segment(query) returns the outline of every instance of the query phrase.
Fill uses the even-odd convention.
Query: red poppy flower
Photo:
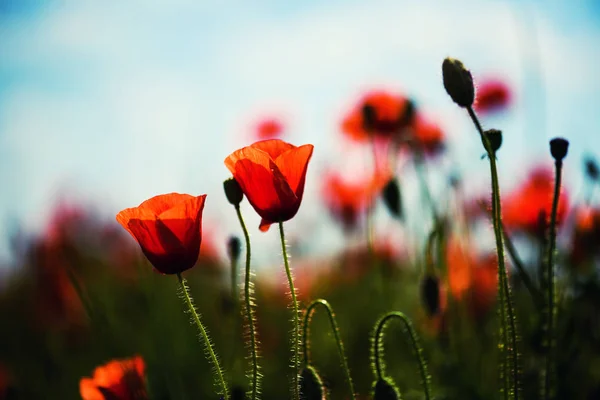
[[[415,120],[413,126],[413,132],[415,145],[427,156],[433,157],[440,154],[445,149],[444,137],[444,133],[438,125],[426,119],[419,115]]]
[[[274,118],[269,118],[271,119],[266,119],[259,122],[256,127],[256,132],[257,138],[261,140],[277,138],[282,134],[284,127],[281,121]]]
[[[154,197],[144,202],[137,207],[125,209],[117,214],[116,219],[138,242],[143,252],[155,269],[164,274],[174,274],[182,272],[193,267],[197,261],[199,254],[202,235],[202,212],[204,207],[206,195],[196,197],[186,194],[171,193]]]
[[[449,290],[453,297],[458,300],[462,299],[468,292],[472,283],[472,274],[474,259],[473,255],[468,252],[461,244],[459,241],[454,238],[450,238],[446,250],[446,260],[448,271],[448,282]]]
[[[362,98],[354,109],[343,119],[341,127],[343,132],[350,138],[359,141],[367,141],[372,134],[381,138],[388,138],[401,133],[402,129],[410,125],[412,121],[413,113],[413,107],[411,102],[403,96],[389,93],[384,91],[374,91],[367,94]],[[366,106],[371,107],[373,114],[373,120],[367,128],[364,116],[364,110]]]
[[[538,167],[532,171],[526,181],[512,193],[505,197],[503,201],[503,205],[502,214],[504,226],[510,229],[520,230],[534,235],[540,232],[540,227],[539,220],[541,212],[545,214],[548,223],[550,218],[554,188],[554,176],[552,171],[543,167]],[[559,200],[557,214],[557,224],[561,224],[565,217],[568,207],[568,194],[563,186]]]
[[[225,164],[239,184],[251,205],[262,218],[260,227],[265,232],[272,223],[287,221],[295,216],[300,206],[304,190],[307,169],[313,150],[313,145],[308,144],[297,147],[278,139],[273,139],[258,142],[238,150],[229,155],[225,160]]]
[[[334,218],[342,223],[344,229],[351,230],[356,227],[359,218],[370,206],[390,178],[390,174],[379,173],[369,178],[354,182],[348,182],[338,174],[334,173],[330,173],[324,177],[323,192],[324,202]]]
[[[82,378],[80,382],[80,394],[83,400],[104,400],[108,399],[121,400],[144,400],[148,398],[145,386],[145,365],[143,360],[140,356],[136,356],[130,359],[118,360],[114,360],[102,366],[97,367],[94,371],[92,378]]]
[[[509,87],[501,81],[497,80],[489,80],[477,85],[476,96],[474,107],[477,111],[483,113],[497,111],[506,108],[510,102],[511,98],[511,93]]]

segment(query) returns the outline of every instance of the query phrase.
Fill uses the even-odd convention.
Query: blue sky
[[[453,105],[441,86],[441,62],[446,55],[461,58],[477,77],[503,75],[515,91],[515,106],[501,116],[484,120],[485,125],[504,130],[504,144],[499,157],[503,188],[515,186],[528,165],[547,158],[548,139],[560,135],[572,140],[566,172],[573,192],[579,192],[581,155],[598,149],[600,66],[600,9],[596,2],[480,1],[459,2],[347,1],[262,2],[173,0],[87,1],[0,0],[0,182],[3,192],[0,202],[0,256],[8,256],[7,240],[15,221],[29,233],[42,228],[52,207],[60,197],[95,205],[110,218],[123,208],[134,206],[152,195],[174,191],[208,195],[205,217],[224,236],[237,230],[235,216],[225,202],[220,183],[229,175],[222,162],[227,154],[248,142],[248,126],[262,115],[285,115],[289,128],[287,139],[294,144],[313,143],[315,147],[303,208],[289,230],[315,229],[325,224],[318,208],[318,172],[333,160],[345,169],[359,168],[340,150],[338,125],[343,114],[364,90],[381,87],[398,89],[415,98],[424,111],[439,119],[450,139],[449,156],[477,188],[488,182],[479,155],[482,151],[465,113]],[[263,235],[253,230],[253,240],[267,252],[278,244],[273,232]],[[258,226],[258,219],[249,208],[244,210],[251,226]],[[308,239],[317,246],[325,232]],[[409,203],[417,201],[411,191],[405,192]]]

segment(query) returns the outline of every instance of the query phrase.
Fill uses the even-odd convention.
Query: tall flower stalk
[[[300,398],[299,384],[300,374],[300,361],[299,357],[300,351],[300,319],[299,308],[295,289],[293,281],[293,276],[290,268],[284,231],[283,222],[279,222],[279,227],[283,258],[287,278],[292,301],[293,315],[292,350],[292,355],[293,379],[292,377],[293,386],[292,391],[294,399],[299,400]]]
[[[517,333],[515,312],[512,300],[512,296],[508,280],[505,263],[502,227],[500,193],[496,161],[496,151],[501,143],[497,130],[484,131],[473,109],[475,91],[471,74],[458,59],[446,58],[442,65],[442,69],[445,89],[456,104],[467,109],[468,113],[480,135],[481,140],[488,157],[490,165],[492,193],[492,219],[495,236],[498,264],[498,276],[499,312],[501,321],[500,330],[501,341],[499,347],[505,358],[500,367],[500,373],[503,384],[503,399],[519,399],[519,364],[517,346]]]
[[[246,249],[245,266],[244,291],[245,315],[246,321],[248,325],[248,331],[250,339],[249,347],[250,347],[252,367],[250,374],[250,379],[251,383],[249,396],[252,400],[256,400],[260,392],[260,380],[261,376],[259,371],[258,356],[258,340],[255,325],[255,319],[253,305],[253,288],[251,280],[251,247],[249,234],[241,212],[240,204],[243,199],[243,193],[239,183],[233,178],[224,181],[224,189],[227,199],[235,208],[238,219],[244,235]]]
[[[555,384],[555,354],[556,340],[555,336],[556,324],[556,287],[554,269],[554,256],[556,248],[557,224],[557,212],[560,196],[563,160],[567,156],[569,142],[561,138],[556,138],[550,141],[550,147],[551,153],[555,161],[555,176],[554,191],[550,218],[549,235],[546,263],[546,277],[547,281],[546,290],[547,300],[546,307],[546,336],[545,340],[547,347],[546,361],[543,376],[543,388],[542,393],[545,400],[553,399],[556,393]]]

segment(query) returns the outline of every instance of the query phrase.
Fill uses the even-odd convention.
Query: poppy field
[[[600,399],[600,210],[594,202],[594,190],[600,183],[600,167],[591,155],[582,163],[569,157],[569,135],[549,139],[545,159],[514,178],[515,185],[506,191],[497,165],[511,162],[510,154],[503,154],[503,132],[487,122],[511,106],[514,94],[503,80],[479,80],[461,61],[450,57],[440,61],[440,91],[445,92],[457,116],[472,123],[465,137],[479,147],[471,162],[486,173],[485,186],[478,194],[464,189],[469,177],[450,173],[435,181],[430,176],[447,156],[447,138],[439,124],[405,93],[377,89],[365,92],[344,114],[337,117],[342,138],[370,161],[359,173],[349,174],[341,167],[310,175],[319,144],[287,141],[284,122],[275,117],[259,122],[250,143],[231,148],[222,165],[213,167],[224,178],[221,192],[175,193],[158,193],[135,204],[123,204],[115,218],[108,220],[86,208],[66,204],[57,206],[42,234],[20,239],[16,268],[4,276],[0,292],[0,400],[33,399],[129,400],[138,399],[429,399]],[[308,216],[302,212],[306,186],[316,185],[329,222],[344,240],[340,248],[316,255],[302,247],[303,238],[311,235],[310,228],[290,236],[287,226]],[[225,239],[216,235],[202,223],[206,203],[220,202],[238,223]],[[276,241],[278,262],[266,267],[252,245],[263,234]],[[564,181],[563,167],[570,165],[583,178],[585,195],[574,193]],[[246,222],[250,212],[261,218],[257,227]]]

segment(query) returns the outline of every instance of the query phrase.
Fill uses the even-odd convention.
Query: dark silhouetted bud
[[[585,171],[589,179],[596,181],[599,179],[600,175],[600,168],[593,157],[587,157],[584,162],[585,167]]]
[[[503,139],[502,133],[500,130],[494,129],[491,129],[484,131],[484,134],[490,143],[492,152],[495,154],[500,147],[501,147]]]
[[[440,283],[438,277],[434,275],[426,275],[421,284],[421,294],[424,307],[427,314],[430,317],[437,315],[440,310]]]
[[[416,107],[414,101],[408,99],[405,106],[404,111],[401,117],[400,124],[402,126],[408,126],[412,124],[414,120],[415,114],[416,116]]]
[[[443,62],[442,66],[443,80],[444,86],[447,92],[455,103],[462,107],[471,107],[474,101],[475,93],[473,81],[470,71],[465,68],[461,61],[451,58],[446,58]]]
[[[568,150],[569,143],[566,139],[562,138],[555,138],[550,141],[550,148],[551,154],[555,161],[560,162],[566,157]]]
[[[374,130],[377,123],[377,112],[374,106],[369,104],[365,104],[362,108],[363,127],[367,132],[371,132]]]
[[[383,378],[378,380],[375,384],[373,388],[373,400],[396,400],[401,399],[400,393],[394,384],[388,379]]]
[[[321,400],[325,399],[324,393],[325,392],[322,380],[316,371],[313,367],[309,365],[302,370],[300,378],[300,398],[303,400]]]
[[[237,385],[233,387],[231,393],[231,399],[234,400],[245,400],[246,398],[245,391],[243,387]]]
[[[233,178],[225,180],[223,184],[225,193],[228,200],[231,204],[237,207],[243,199],[243,192],[238,182]]]
[[[382,195],[384,203],[393,216],[399,219],[403,219],[402,200],[399,183],[396,178],[392,178],[386,185],[382,191]]]
[[[227,249],[229,258],[233,261],[237,261],[239,259],[241,252],[241,243],[238,237],[234,236],[231,236],[228,240],[227,245]]]

